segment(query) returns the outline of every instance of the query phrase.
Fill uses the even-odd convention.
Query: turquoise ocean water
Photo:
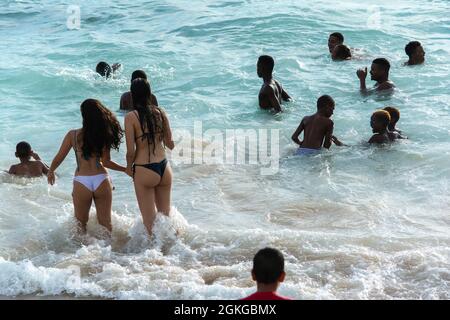
[[[199,165],[174,163],[173,216],[157,219],[155,237],[147,240],[129,177],[112,171],[114,181],[112,241],[102,239],[93,208],[87,238],[75,235],[70,187],[76,160],[71,152],[59,170],[58,185],[49,188],[45,180],[20,180],[0,173],[0,295],[69,295],[127,299],[237,299],[255,290],[250,273],[252,255],[264,245],[282,249],[286,259],[287,279],[279,292],[298,299],[449,299],[450,273],[450,166],[450,94],[450,2],[445,0],[425,1],[270,1],[266,0],[230,1],[169,0],[165,1],[88,0],[64,1],[1,0],[0,8],[0,170],[7,170],[14,161],[15,143],[27,140],[48,164],[53,158],[67,130],[81,126],[80,103],[87,98],[98,98],[124,121],[118,107],[121,94],[128,90],[130,74],[134,69],[144,69],[150,77],[153,91],[169,115],[174,130],[193,130],[194,121],[202,121],[203,129],[279,129],[280,158],[278,174],[263,177],[259,165]],[[315,100],[324,93],[335,98],[335,134],[351,147],[332,149],[316,157],[294,158],[295,145],[289,139],[302,117],[315,111]],[[262,81],[256,76],[256,59],[263,53],[275,57],[275,75],[295,100],[285,105],[285,112],[276,116],[258,109],[257,94]],[[384,148],[369,148],[365,143],[371,136],[369,121],[372,112],[389,104],[401,110],[399,126],[410,139]],[[355,71],[378,57],[387,57],[391,63],[391,79],[398,85],[393,97],[360,96]],[[358,56],[354,61],[335,63],[329,58],[327,44],[328,33],[341,31]],[[424,66],[404,67],[404,45],[411,40],[421,40],[427,54]],[[122,68],[115,78],[105,82],[92,71],[99,60],[122,63]],[[80,29],[67,28],[74,4],[80,8]],[[112,157],[120,163],[125,163],[125,145]],[[181,231],[177,238],[174,229]]]

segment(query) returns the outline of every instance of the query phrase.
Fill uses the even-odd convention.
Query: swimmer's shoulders
[[[387,81],[383,83],[379,85],[378,85],[376,89],[379,91],[389,90],[395,88],[395,84],[391,81]]]

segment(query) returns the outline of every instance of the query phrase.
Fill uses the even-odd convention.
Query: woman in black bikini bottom
[[[170,202],[172,179],[172,171],[165,155],[165,148],[174,149],[174,144],[168,119],[164,111],[158,107],[151,104],[151,91],[149,83],[144,79],[138,78],[133,81],[131,87],[132,98],[135,110],[127,114],[125,118],[125,131],[127,146],[127,174],[133,177],[136,195],[141,213],[143,218],[143,223],[151,235],[153,225],[157,211],[169,216],[170,208]]]

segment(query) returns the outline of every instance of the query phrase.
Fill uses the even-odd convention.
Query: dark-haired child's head
[[[378,58],[374,60],[373,60],[370,73],[371,75],[371,79],[375,81],[381,81],[385,79],[388,79],[389,76],[390,64],[388,60],[384,58]]]
[[[20,159],[29,159],[31,156],[32,149],[30,144],[24,141],[21,141],[23,142],[19,142],[16,146],[16,149],[15,156]]]
[[[131,82],[134,82],[132,81],[139,78],[146,79],[147,81],[147,76],[145,72],[142,70],[136,70],[132,73],[131,78]]]
[[[329,52],[332,53],[335,47],[336,46],[344,43],[344,37],[341,33],[337,32],[330,34],[328,41]]]
[[[380,133],[385,132],[388,128],[391,118],[389,112],[384,110],[377,110],[372,114],[370,123],[374,133]]]
[[[270,56],[266,55],[263,55],[258,58],[257,67],[257,71],[258,77],[263,78],[269,76],[271,76],[274,68],[274,59]]]
[[[346,45],[342,44],[338,44],[340,45],[336,45],[333,50],[331,56],[333,60],[347,60],[351,58],[351,52],[349,48]]]
[[[102,61],[98,63],[96,67],[96,72],[103,77],[109,78],[111,76],[112,70],[111,66],[107,63],[103,61]]]
[[[410,41],[405,47],[405,53],[408,55],[410,64],[420,64],[424,62],[425,58],[425,52],[420,42],[416,41]]]
[[[279,250],[271,248],[265,248],[258,251],[254,257],[253,262],[252,276],[255,281],[259,284],[267,284],[265,285],[277,284],[284,281],[285,276],[284,265],[284,258],[282,254]]]
[[[383,109],[389,113],[391,119],[390,120],[389,126],[388,127],[390,131],[395,130],[395,127],[400,118],[400,112],[397,108],[388,106]]]
[[[320,114],[328,118],[332,116],[334,111],[335,103],[332,97],[328,95],[322,95],[317,101],[317,109]]]

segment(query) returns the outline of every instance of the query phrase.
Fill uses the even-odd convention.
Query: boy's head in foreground
[[[21,161],[25,161],[30,160],[32,153],[32,149],[30,144],[24,141],[21,141],[23,142],[19,142],[16,146],[16,149],[15,156],[21,160]]]
[[[279,250],[271,248],[265,248],[258,251],[253,260],[252,278],[256,281],[258,285],[273,285],[278,288],[279,283],[283,282],[285,278],[284,263],[284,258],[282,254]]]
[[[384,110],[377,110],[372,114],[370,123],[373,131],[373,133],[383,133],[387,131],[391,118],[389,112]]]
[[[329,118],[333,115],[334,111],[335,103],[332,97],[328,95],[322,95],[317,101],[317,109],[318,113],[325,117]]]
[[[389,107],[385,107],[383,110],[388,112],[390,116],[390,122],[388,126],[388,128],[390,131],[394,131],[396,129],[396,125],[400,118],[400,113],[398,109],[397,108],[388,106]]]

